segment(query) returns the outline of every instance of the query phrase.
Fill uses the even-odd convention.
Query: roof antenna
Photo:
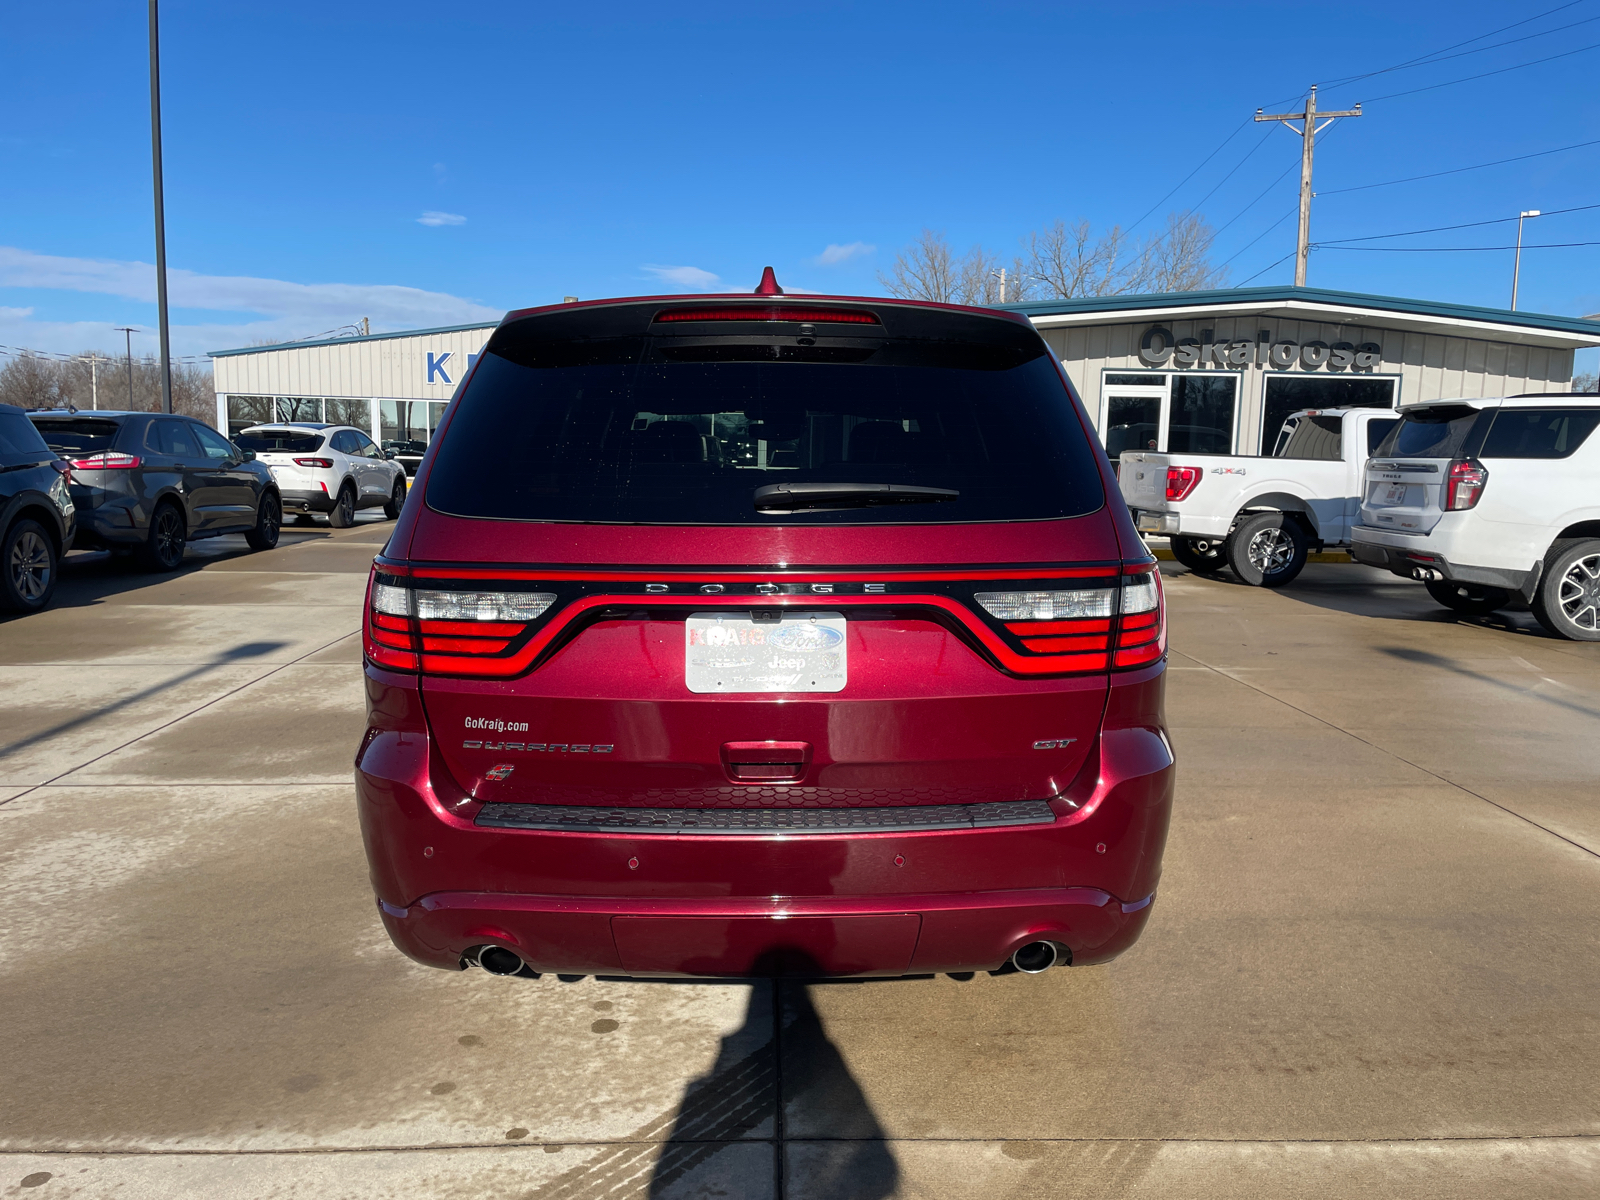
[[[785,294],[776,279],[772,266],[765,266],[761,280],[753,294],[771,296]]]

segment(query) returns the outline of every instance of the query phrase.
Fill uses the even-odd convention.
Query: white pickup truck
[[[1297,577],[1313,548],[1349,545],[1352,527],[1359,522],[1364,463],[1398,419],[1391,408],[1332,408],[1297,412],[1286,419],[1270,457],[1164,452],[1123,452],[1119,467],[1120,488],[1141,532],[1169,535],[1174,559],[1198,573],[1212,573],[1229,566],[1242,581],[1256,586],[1279,587]]]

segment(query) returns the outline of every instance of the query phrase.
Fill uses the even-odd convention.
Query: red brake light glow
[[[82,458],[69,459],[71,467],[80,470],[135,469],[141,465],[140,457],[124,453],[107,451]]]
[[[1190,466],[1168,466],[1166,473],[1166,499],[1170,502],[1182,501],[1188,497],[1200,480],[1202,473],[1202,468]]]
[[[1444,511],[1459,511],[1473,508],[1480,499],[1488,478],[1488,472],[1477,460],[1468,458],[1455,461],[1450,466],[1446,482]]]
[[[876,315],[866,310],[818,308],[795,305],[742,304],[738,305],[685,307],[662,310],[653,319],[662,323],[699,321],[760,321],[871,325],[881,325]]]

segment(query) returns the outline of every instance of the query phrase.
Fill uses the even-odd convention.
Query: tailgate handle
[[[728,774],[733,780],[753,782],[796,781],[803,777],[811,759],[812,747],[806,742],[752,741],[724,743],[721,748],[721,759]]]

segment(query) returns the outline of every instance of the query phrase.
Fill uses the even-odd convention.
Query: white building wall
[[[1140,342],[1151,325],[1162,325],[1177,339],[1201,338],[1207,329],[1213,342],[1257,341],[1261,330],[1269,331],[1268,341],[1377,343],[1381,348],[1380,362],[1370,368],[1344,371],[1305,368],[1299,361],[1287,368],[1253,363],[1231,369],[1240,376],[1239,438],[1241,451],[1253,451],[1260,429],[1266,376],[1280,373],[1313,376],[1373,375],[1398,377],[1397,404],[1453,396],[1472,397],[1569,390],[1573,366],[1573,350],[1362,325],[1310,322],[1258,316],[1218,316],[1201,320],[1141,321],[1136,323],[1045,327],[1039,332],[1060,357],[1098,428],[1103,416],[1102,373],[1107,371],[1180,373],[1172,361],[1156,368],[1139,359]],[[1187,370],[1215,372],[1218,366],[1202,364]]]
[[[215,389],[219,395],[414,399],[447,401],[467,369],[469,358],[480,352],[495,326],[485,326],[398,336],[375,336],[317,345],[229,354],[213,358]],[[430,381],[428,366],[430,353],[436,368]]]

